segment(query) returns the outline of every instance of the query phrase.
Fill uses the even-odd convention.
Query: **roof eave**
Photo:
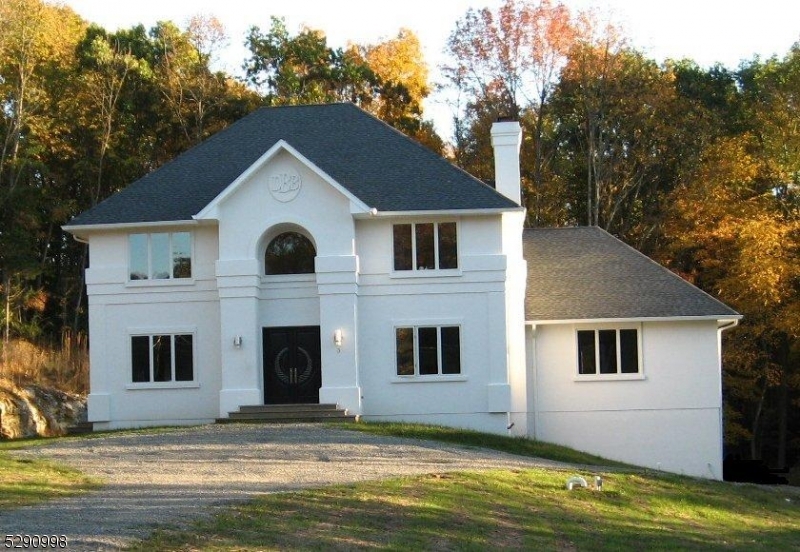
[[[510,207],[508,208],[482,208],[460,209],[417,210],[399,211],[381,211],[374,209],[359,213],[354,213],[354,218],[360,219],[379,218],[391,218],[410,217],[433,216],[488,216],[502,214],[512,212],[523,212],[526,210],[522,207]]]
[[[165,221],[137,222],[113,223],[91,224],[79,224],[77,225],[67,224],[60,227],[65,231],[77,235],[85,235],[89,233],[105,231],[124,231],[134,229],[143,229],[157,227],[177,227],[198,226],[206,221],[189,220]]]
[[[698,321],[737,322],[744,317],[739,314],[732,314],[728,315],[711,315],[689,316],[635,317],[603,318],[582,318],[560,319],[526,319],[526,325],[555,325],[578,324],[616,324],[650,322],[685,322]]]

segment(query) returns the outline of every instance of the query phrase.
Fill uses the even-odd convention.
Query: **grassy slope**
[[[489,549],[530,550],[787,550],[800,548],[800,496],[785,489],[769,489],[692,480],[687,478],[628,474],[607,475],[603,492],[584,490],[566,492],[564,482],[572,472],[534,469],[420,476],[298,492],[268,495],[198,524],[188,532],[159,531],[135,550],[325,550],[374,549],[397,550],[485,550]]]
[[[340,428],[375,434],[417,439],[426,439],[455,444],[492,449],[515,454],[577,464],[634,468],[628,465],[558,445],[524,438],[517,438],[468,430],[422,424],[370,422],[351,424],[336,424]]]

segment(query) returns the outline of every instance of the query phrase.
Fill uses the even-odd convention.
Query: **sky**
[[[273,1],[243,0],[140,0],[117,2],[106,0],[61,0],[85,19],[112,30],[142,23],[148,29],[160,20],[170,20],[181,26],[194,14],[214,15],[224,24],[229,37],[228,48],[220,60],[220,68],[238,76],[247,53],[243,43],[248,28],[255,25],[268,30],[271,16],[284,17],[291,33],[303,25],[324,31],[331,47],[344,47],[348,42],[373,43],[395,36],[401,27],[409,28],[419,36],[434,82],[438,79],[437,66],[445,60],[443,53],[447,39],[455,24],[470,7],[496,7],[501,0],[307,0]],[[760,0],[756,2],[740,0],[562,0],[573,12],[594,8],[621,26],[633,45],[656,60],[690,58],[704,68],[719,62],[732,69],[757,55],[763,58],[786,55],[792,44],[800,40],[800,0]],[[433,119],[439,132],[448,140],[450,113],[442,98],[432,97],[425,103],[425,116]]]

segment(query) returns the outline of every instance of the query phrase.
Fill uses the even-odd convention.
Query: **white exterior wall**
[[[95,422],[96,429],[152,425],[201,423],[213,420],[217,413],[217,398],[220,386],[219,359],[219,307],[214,267],[217,256],[217,227],[193,225],[193,279],[128,282],[128,232],[121,231],[93,234],[90,238],[90,268],[86,271],[87,289],[89,297],[90,369],[89,420]],[[174,384],[132,385],[130,336],[137,333],[193,333],[195,383],[190,384]],[[141,232],[187,231],[186,227],[165,227],[144,227]]]
[[[422,217],[357,220],[356,229],[358,258],[361,262],[359,278],[359,339],[360,380],[362,385],[362,413],[367,419],[415,421],[470,428],[506,434],[511,406],[508,365],[507,296],[507,267],[509,263],[502,237],[503,220],[499,217],[466,217]],[[461,376],[397,377],[395,330],[398,326],[456,324],[461,327]],[[444,275],[431,271],[393,271],[392,227],[396,222],[434,222],[457,221],[460,270]]]
[[[580,381],[577,374],[577,350],[576,325],[539,325],[528,329],[530,410],[529,433],[539,440],[560,444],[628,463],[681,474],[717,479],[722,478],[721,376],[717,321],[643,322],[640,331],[643,380]],[[610,328],[614,325],[598,324],[580,327]]]

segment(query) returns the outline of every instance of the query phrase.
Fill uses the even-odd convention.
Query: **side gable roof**
[[[520,208],[514,202],[401,133],[352,104],[323,105],[264,108],[255,111],[117,193],[95,207],[75,217],[67,226],[178,221],[190,220],[281,139],[285,141],[365,204],[380,211],[427,211]]]
[[[525,310],[528,321],[694,317],[726,319],[739,319],[740,315],[722,303],[601,229],[594,227],[548,229],[526,229],[523,233],[523,249],[528,268]]]

